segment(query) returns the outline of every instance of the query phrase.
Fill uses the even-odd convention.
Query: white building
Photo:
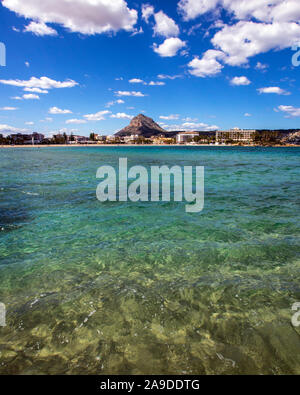
[[[217,131],[216,134],[216,142],[219,143],[225,143],[226,141],[241,142],[252,142],[256,132],[256,130],[245,130],[237,128],[236,128],[226,131]]]

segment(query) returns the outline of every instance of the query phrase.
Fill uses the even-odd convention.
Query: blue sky
[[[127,125],[132,117],[142,112],[153,118],[168,130],[199,130],[226,129],[237,126],[243,128],[297,128],[300,124],[300,93],[297,81],[300,68],[292,65],[292,56],[296,54],[291,47],[300,41],[300,5],[298,0],[176,0],[127,1],[123,0],[43,0],[2,0],[1,12],[0,39],[6,46],[6,67],[0,67],[0,133],[23,131],[35,131],[50,135],[59,131],[87,135],[92,131],[102,134],[112,134]]]

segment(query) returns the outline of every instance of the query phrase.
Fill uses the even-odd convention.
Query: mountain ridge
[[[153,136],[164,135],[168,134],[168,132],[158,125],[153,119],[142,114],[139,114],[131,120],[130,124],[115,134],[116,136],[120,137],[124,137],[133,135],[137,135],[142,137],[149,138]]]

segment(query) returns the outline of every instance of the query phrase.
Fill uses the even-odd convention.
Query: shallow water
[[[86,148],[0,149],[0,301],[7,305],[7,327],[0,327],[0,374],[117,374],[300,374],[300,328],[291,326],[292,304],[300,300],[300,226],[299,215],[300,193],[300,148],[160,147]],[[186,214],[185,203],[99,203],[95,194],[97,184],[96,169],[104,164],[117,166],[119,157],[127,157],[130,165],[195,165],[205,166],[205,208],[201,214]]]

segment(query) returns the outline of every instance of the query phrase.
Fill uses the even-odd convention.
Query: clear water
[[[300,300],[300,148],[260,148],[198,147],[90,148],[0,149],[0,301],[7,305],[7,326],[0,329],[0,374],[8,374],[243,374],[300,374],[300,329],[291,326],[292,304]],[[105,163],[117,166],[119,157],[128,157],[129,165],[204,165],[206,170],[205,210],[200,214],[186,214],[183,203],[99,203],[95,197],[97,168]]]

